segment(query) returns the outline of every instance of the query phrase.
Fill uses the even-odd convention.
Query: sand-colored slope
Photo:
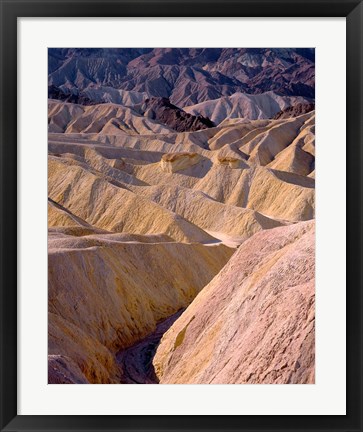
[[[91,225],[108,231],[141,234],[167,234],[176,241],[189,242],[209,242],[214,239],[199,228],[184,219],[180,216],[144,198],[136,196],[133,192],[126,190],[112,184],[104,178],[100,177],[77,165],[70,164],[63,160],[57,160],[57,158],[49,158],[48,165],[48,194],[51,199]]]
[[[291,145],[285,149],[277,155],[274,160],[267,165],[269,167],[276,170],[289,172],[304,176],[308,176],[313,169],[315,160],[313,156],[296,145]]]
[[[220,127],[220,131],[218,135],[216,134],[214,138],[209,141],[209,145],[214,148],[217,147],[219,148],[226,144],[230,144],[239,149],[243,149],[244,145],[252,141],[255,137],[284,122],[284,120],[258,120],[236,119],[235,119],[224,122]],[[224,136],[229,129],[237,131],[229,139],[228,135]],[[245,154],[249,155],[248,149]]]
[[[232,169],[226,166],[214,165],[212,169],[195,185],[194,189],[203,191],[211,197],[219,201],[230,205],[252,209],[274,219],[281,219],[289,221],[307,220],[314,217],[315,199],[314,180],[309,178],[288,173],[283,173],[255,165],[248,169]]]
[[[271,218],[289,221],[297,221],[311,219],[314,215],[314,182],[302,181],[302,176],[308,176],[314,169],[314,121],[315,113],[313,111],[294,118],[275,120],[244,120],[218,127],[189,133],[177,133],[141,135],[137,137],[129,136],[132,141],[122,141],[114,134],[115,141],[102,146],[103,142],[95,139],[103,134],[52,134],[50,144],[53,153],[74,153],[82,158],[89,168],[110,178],[119,186],[138,185],[167,185],[178,186],[202,191],[219,202],[235,206],[248,208],[259,212]],[[284,171],[297,175],[288,177],[276,174]],[[110,144],[115,145],[131,146],[114,148]],[[259,169],[260,165],[267,166],[267,170]],[[111,139],[112,135],[107,135],[107,139]]]
[[[290,119],[276,125],[272,125],[266,132],[258,135],[247,144],[239,148],[246,154],[250,155],[249,162],[259,164],[264,166],[271,162],[276,156],[280,152],[293,142],[310,113],[298,117]]]
[[[113,135],[122,134],[126,134],[130,135],[141,134],[167,133],[173,130],[152,120],[142,116],[131,109],[121,105],[111,104],[104,104],[88,106],[79,105],[50,100],[48,104],[48,124],[49,132],[82,133],[101,133]]]
[[[258,211],[267,216],[288,221],[300,221],[313,219],[315,215],[315,198],[314,181],[304,177],[280,172],[257,167],[253,176],[247,199],[247,203],[246,207]],[[234,204],[234,198],[232,195],[228,203]]]
[[[314,383],[314,317],[314,291],[315,265],[314,222],[304,222],[257,233],[240,247],[230,261],[199,295],[162,338],[153,362],[161,383],[282,383]]]
[[[68,154],[72,153],[78,156],[84,157],[87,149],[92,149],[96,151],[105,158],[110,159],[130,159],[137,163],[152,163],[159,162],[164,154],[158,151],[143,151],[131,148],[115,147],[104,143],[101,138],[101,134],[96,136],[100,139],[96,139],[92,134],[91,137],[87,134],[48,134],[48,149],[51,154]],[[90,139],[92,137],[95,139]]]
[[[48,228],[48,248],[53,249],[62,248],[60,249],[88,248],[96,246],[103,246],[106,241],[108,246],[114,243],[155,243],[174,242],[174,240],[168,236],[163,234],[152,234],[146,235],[136,234],[114,233],[92,227],[60,226]]]
[[[95,149],[86,147],[83,152],[83,156],[76,155],[73,153],[53,154],[50,156],[60,157],[63,162],[73,165],[77,165],[95,174],[103,177],[112,181],[116,184],[123,185],[126,189],[128,185],[133,185],[144,186],[148,184],[140,180],[131,174],[134,170],[130,170],[129,164],[123,159],[111,159],[105,158]]]
[[[312,116],[307,120],[301,128],[299,135],[295,139],[292,144],[292,146],[296,145],[299,148],[315,157],[315,110]]]
[[[245,153],[241,152],[238,147],[233,144],[225,144],[213,157],[213,161],[221,165],[227,165],[231,168],[249,168],[247,161],[248,157]]]
[[[58,204],[49,199],[48,200],[48,227],[62,226],[63,227],[87,227],[88,225],[87,223],[71,213]]]
[[[91,149],[86,149],[84,155],[84,159],[87,164],[92,168],[99,172],[104,174],[112,178],[117,181],[121,182],[125,184],[142,185],[147,185],[135,177],[126,172],[127,170],[126,163],[121,159],[112,159],[112,160],[104,158],[100,153],[95,150]]]
[[[167,242],[155,243],[136,241],[123,242],[113,235],[97,235],[77,237],[54,233],[50,236],[48,265],[49,309],[49,355],[70,357],[81,371],[83,378],[92,383],[109,382],[117,382],[120,374],[115,362],[114,354],[120,349],[129,346],[154,330],[157,322],[189,304],[196,295],[226,263],[233,251],[223,245],[208,246]]]
[[[213,161],[206,158],[183,169],[168,167],[162,167],[160,163],[133,166],[133,175],[139,179],[153,186],[152,193],[154,195],[154,187],[161,185],[173,186],[192,189],[203,192],[218,202],[234,206],[248,208],[259,212],[271,218],[292,221],[307,220],[314,217],[315,200],[314,195],[314,180],[301,175],[274,170],[256,165],[251,165],[240,155],[229,148],[225,150],[225,154],[216,154]],[[313,162],[305,151],[308,160],[305,164],[301,163],[297,165],[300,169],[293,169],[295,160],[291,160],[291,171],[297,171],[302,172],[302,167],[306,166],[306,170],[310,174]],[[286,162],[283,157],[285,153],[281,152],[281,159],[276,159],[276,163],[282,161]],[[134,192],[138,193],[139,188],[133,188]],[[171,166],[178,161],[168,162]],[[169,161],[173,155],[168,155]]]
[[[278,222],[263,216],[251,210],[223,204],[211,199],[202,192],[192,190],[185,188],[163,185],[165,186],[142,187],[136,189],[139,195],[144,196],[181,216],[206,231],[219,233],[238,239],[240,243],[259,230],[272,228],[280,225]]]
[[[195,190],[199,190],[205,193],[212,198],[222,203],[226,203],[238,184],[242,176],[249,172],[251,170],[241,168],[235,169],[231,169],[228,165],[215,163],[206,174],[195,183],[194,188]]]
[[[275,93],[270,91],[265,93],[255,95],[236,92],[231,96],[226,96],[218,99],[210,100],[184,108],[184,110],[194,115],[202,115],[209,118],[217,124],[221,123],[224,119],[237,118],[259,119],[272,118],[275,114],[289,106],[307,102],[307,99],[301,97],[287,96],[280,96]]]
[[[48,131],[55,133],[64,133],[66,130],[69,123],[73,121],[84,113],[84,107],[80,106],[81,105],[63,103],[58,101],[48,100]]]
[[[165,184],[178,186],[192,188],[208,173],[212,166],[212,161],[208,158],[196,157],[197,160],[195,164],[192,158],[184,157],[178,153],[175,159],[173,157],[176,153],[170,153],[159,163],[134,166],[132,171],[134,176],[146,183],[152,185],[161,185]]]
[[[257,125],[255,121],[244,120],[240,120],[237,122],[229,123],[225,124],[219,128],[213,136],[208,141],[208,147],[212,150],[218,150],[227,144],[231,144],[237,142],[252,133],[256,134],[269,129],[271,126],[271,121],[266,120],[262,122],[260,120]]]

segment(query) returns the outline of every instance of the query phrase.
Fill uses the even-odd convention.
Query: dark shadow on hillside
[[[180,316],[184,311],[186,309],[181,309],[176,313],[164,320],[158,324],[155,331],[136,344],[124,350],[118,352],[117,356],[117,362],[120,368],[121,378],[120,384],[159,384],[153,365],[153,360],[158,346],[163,335]]]

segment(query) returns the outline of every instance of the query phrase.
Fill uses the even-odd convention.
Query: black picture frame
[[[1,107],[0,111],[1,153],[1,189],[0,193],[1,225],[0,269],[1,281],[1,431],[167,431],[201,431],[205,430],[228,431],[362,431],[362,216],[362,127],[363,123],[362,100],[363,77],[362,72],[362,41],[363,5],[359,0],[194,0],[104,0],[75,0],[71,1],[49,0],[0,0],[1,12]],[[304,17],[346,17],[347,29],[347,352],[347,415],[343,416],[116,416],[103,416],[17,415],[17,174],[17,87],[17,17],[90,17]],[[334,354],[332,346],[332,362]]]

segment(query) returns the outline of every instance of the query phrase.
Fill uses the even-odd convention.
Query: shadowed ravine
[[[122,378],[120,383],[125,384],[158,384],[158,379],[155,374],[152,362],[157,348],[161,339],[164,334],[179,317],[185,309],[182,309],[161,322],[156,326],[156,330],[138,343],[124,350],[119,351],[117,355],[117,361],[122,372]]]

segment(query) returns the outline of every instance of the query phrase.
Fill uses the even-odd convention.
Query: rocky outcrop
[[[180,153],[168,153],[164,155],[161,160],[160,165],[161,169],[165,172],[169,172],[171,173],[186,169],[200,162],[202,158],[199,154],[195,153],[186,152]]]
[[[288,107],[282,110],[273,116],[274,119],[283,119],[300,116],[302,114],[308,113],[309,112],[315,110],[315,104],[313,103],[299,103]]]
[[[90,383],[82,372],[79,366],[70,358],[66,356],[58,355],[48,355],[48,384],[85,384]]]
[[[200,115],[196,116],[188,113],[176,106],[170,103],[169,98],[151,98],[146,100],[141,104],[136,106],[133,108],[146,117],[168,126],[172,129],[178,132],[195,131],[208,128],[215,126],[214,123],[207,118]]]
[[[218,155],[217,159],[218,163],[222,165],[226,165],[234,169],[239,168],[243,168],[245,165],[242,159],[240,158],[235,157],[231,156],[226,156]]]
[[[158,348],[153,362],[156,374],[161,384],[229,384],[233,383],[248,384],[295,384],[314,383],[315,339],[314,329],[315,317],[314,303],[315,281],[315,255],[314,222],[304,222],[298,224],[257,233],[242,245],[223,269],[203,290],[181,316],[164,335]]]

